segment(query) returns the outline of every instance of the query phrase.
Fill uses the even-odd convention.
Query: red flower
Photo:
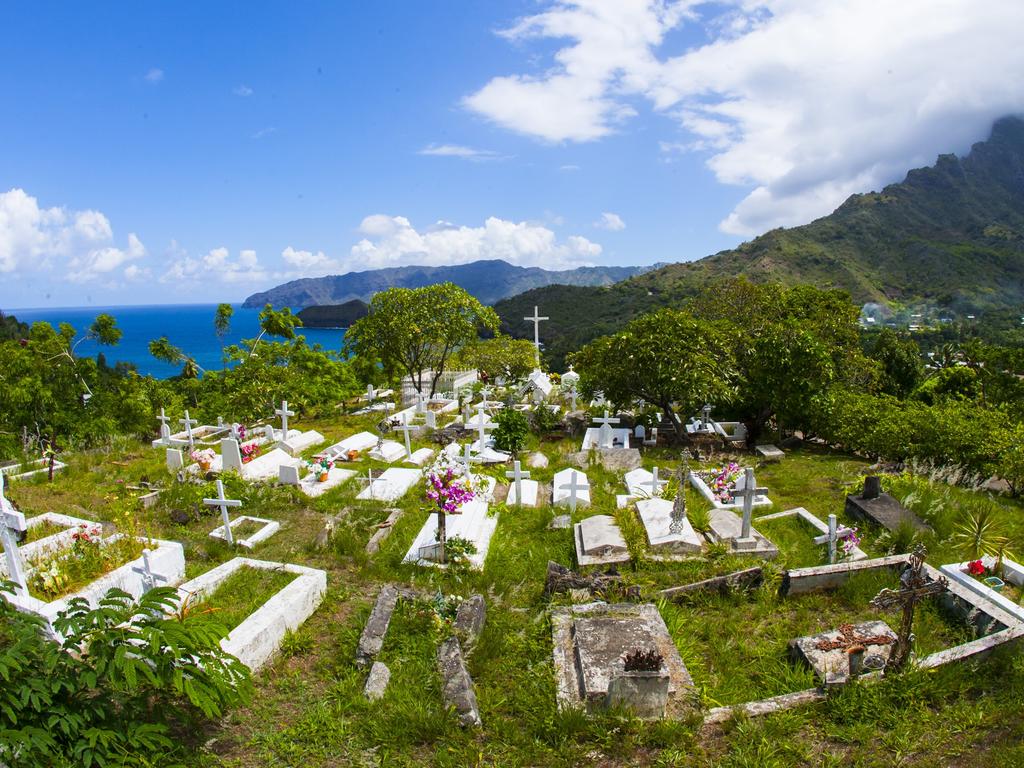
[[[973,576],[980,576],[985,574],[986,569],[981,559],[968,562],[967,572]]]

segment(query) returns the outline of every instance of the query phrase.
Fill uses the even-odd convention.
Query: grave
[[[276,654],[286,634],[297,630],[321,603],[327,582],[326,571],[293,564],[272,562],[236,557],[179,586],[180,601],[188,600],[198,602],[213,592],[241,567],[283,571],[295,574],[295,578],[275,594],[228,634],[221,642],[222,649],[235,656],[253,671],[260,669]]]
[[[656,606],[652,604],[611,604],[596,602],[551,609],[551,616],[554,664],[556,675],[556,696],[559,709],[583,708],[592,713],[605,709],[612,678],[621,674],[621,659],[625,654],[638,649],[655,649],[662,655],[664,669],[668,675],[668,697],[670,714],[682,706],[693,686],[693,682]]]
[[[691,556],[702,552],[704,541],[703,537],[695,531],[686,516],[674,516],[673,511],[676,505],[671,501],[661,498],[639,499],[634,505],[646,532],[649,552],[653,557],[669,559],[681,556]]]
[[[654,467],[652,472],[642,468],[633,469],[625,474],[624,479],[628,494],[616,496],[617,507],[621,509],[626,507],[631,500],[659,497],[668,481],[658,476],[658,468]]]
[[[400,443],[389,440],[385,440],[378,446],[370,450],[368,454],[370,458],[388,463],[393,463],[407,457],[406,449]]]
[[[629,550],[614,518],[609,515],[595,515],[581,521],[574,526],[574,536],[577,560],[580,567],[610,565],[627,562],[631,559]]]
[[[422,467],[432,459],[434,455],[434,450],[429,448],[424,447],[413,452],[406,460],[406,462],[418,467]]]
[[[361,454],[376,446],[379,437],[369,432],[363,431],[342,440],[328,447],[319,455],[332,460],[339,460],[350,461],[349,452],[354,451]]]
[[[315,430],[311,430],[303,432],[289,434],[288,438],[280,443],[281,449],[292,456],[297,457],[310,448],[322,444],[326,439],[322,434]]]
[[[686,432],[690,435],[710,435],[719,434],[716,428],[716,424],[711,418],[712,405],[706,403],[702,408],[699,414],[693,417],[690,422],[685,425]]]
[[[346,482],[357,474],[354,470],[342,469],[333,466],[329,469],[327,481],[319,481],[316,472],[308,472],[300,479],[303,473],[302,464],[286,464],[280,466],[278,480],[279,484],[296,486],[307,496],[315,498]]]
[[[897,530],[902,522],[909,523],[915,530],[922,531],[930,530],[929,526],[916,515],[887,493],[881,491],[880,477],[875,476],[866,476],[861,494],[846,496],[845,511],[848,516],[861,520],[865,520],[890,530]]]
[[[506,500],[507,505],[528,506],[533,507],[537,506],[539,486],[538,482],[530,479],[530,472],[522,470],[520,461],[516,460],[513,465],[513,470],[505,473],[506,477],[511,480]]]
[[[804,508],[799,507],[793,509],[762,516],[756,519],[760,521],[768,521],[790,517],[795,517],[802,522],[817,531],[820,535],[814,539],[815,543],[824,544],[834,541],[836,546],[847,535],[839,525],[837,521],[834,530],[831,527],[834,515],[829,516],[830,520],[828,525]],[[852,562],[867,559],[868,555],[857,546],[853,546],[850,550],[845,559]],[[831,557],[833,546],[829,546],[831,563],[836,561]]]
[[[473,542],[478,552],[467,556],[470,565],[477,570],[482,570],[489,550],[489,545],[498,524],[498,514],[490,515],[487,501],[477,497],[461,506],[459,513],[446,515],[446,541],[458,537]],[[423,566],[441,566],[436,560],[438,545],[437,541],[438,515],[431,513],[404,558],[402,562],[413,562]]]
[[[785,452],[774,445],[764,444],[755,446],[756,453],[764,460],[768,462],[775,462],[779,461],[785,457]]]
[[[743,499],[735,497],[730,501],[723,501],[717,498],[705,480],[696,471],[689,471],[688,478],[691,486],[696,490],[716,509],[737,509],[743,507]],[[752,502],[753,507],[770,506],[772,502],[765,492],[756,494]]]
[[[592,419],[600,427],[590,427],[586,430],[581,448],[583,452],[591,449],[614,450],[630,449],[630,440],[631,430],[623,428],[617,429],[611,427],[621,421],[617,418],[610,418],[607,409],[603,416]]]
[[[35,526],[47,524],[65,529],[42,538],[17,546],[24,561],[33,561],[50,552],[63,549],[70,545],[76,532],[82,528],[99,528],[100,524],[93,521],[53,512],[45,512],[30,518],[25,518],[25,531],[29,531]],[[0,575],[5,575],[11,572],[6,568],[6,562],[0,559]],[[3,493],[2,484],[0,484],[0,498]]]
[[[557,506],[569,506],[574,513],[577,506],[589,506],[591,502],[589,481],[585,473],[581,471],[567,468],[555,473],[552,483],[552,505]]]
[[[0,467],[0,474],[11,480],[23,480],[41,474],[49,473],[51,460],[48,458],[42,458],[22,463],[17,462]],[[54,472],[64,469],[67,465],[63,462],[53,459],[53,470]]]
[[[881,619],[857,624],[847,624],[835,629],[811,636],[801,637],[790,641],[789,650],[792,657],[809,665],[818,680],[825,686],[840,685],[851,681],[850,667],[852,655],[855,673],[860,663],[864,672],[881,670],[887,664],[898,636]]]
[[[375,478],[355,498],[362,500],[373,500],[390,502],[395,501],[405,495],[422,477],[422,471],[418,469],[392,467],[385,470],[381,476]]]

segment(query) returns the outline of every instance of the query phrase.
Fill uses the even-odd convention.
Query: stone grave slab
[[[404,461],[418,467],[422,467],[432,459],[434,455],[434,449],[424,447],[414,451],[411,457]]]
[[[460,537],[472,542],[476,546],[477,552],[467,557],[471,566],[478,570],[482,570],[489,549],[489,545],[498,524],[498,514],[491,515],[486,501],[476,498],[460,507],[462,513],[446,516],[446,538]],[[402,562],[414,562],[424,566],[439,566],[440,564],[429,559],[437,542],[437,515],[432,513],[424,524]]]
[[[315,474],[310,472],[297,484],[299,489],[306,495],[313,498],[319,497],[328,491],[345,483],[357,474],[354,470],[342,469],[333,466],[329,471],[327,480],[322,482],[318,480]]]
[[[571,501],[571,492],[563,487],[571,483],[573,471],[575,472],[577,482],[586,486],[584,490],[578,490],[576,495],[577,501],[577,506],[589,506],[591,502],[589,481],[585,473],[579,470],[564,469],[554,474],[552,485],[552,504],[556,506],[569,506]]]
[[[378,437],[372,433],[364,431],[351,436],[331,445],[322,452],[323,456],[334,459],[348,460],[348,451],[356,451],[362,454],[376,446]]]
[[[395,441],[385,440],[381,445],[379,449],[375,447],[368,452],[369,457],[382,462],[393,463],[407,457],[404,446]]]
[[[707,484],[696,472],[690,471],[689,476],[689,480],[692,487],[696,490],[716,509],[743,509],[743,503],[742,499],[738,498],[730,502],[723,502],[716,498],[710,487]],[[753,507],[766,506],[770,506],[772,503],[771,499],[765,494],[758,494],[755,498],[752,504]]]
[[[855,495],[851,494],[846,497],[845,508],[846,514],[856,519],[865,520],[890,530],[895,530],[905,521],[919,531],[930,530],[929,526],[916,515],[887,493],[881,492],[877,478],[867,477],[861,494]]]
[[[710,510],[710,529],[707,535],[709,540],[716,543],[731,543],[740,539],[742,532],[742,518],[729,509],[720,508]],[[748,554],[771,560],[778,555],[778,549],[772,542],[751,526],[751,542],[745,547],[733,547],[734,554]]]
[[[394,501],[402,497],[414,485],[419,481],[422,475],[422,471],[418,469],[392,467],[387,469],[378,477],[373,480],[373,493],[371,497],[369,486],[363,489],[356,498],[361,500]]]
[[[243,539],[234,537],[235,545],[248,549],[253,549],[258,544],[269,538],[280,529],[280,523],[272,520],[248,516],[239,516],[230,521],[229,526],[233,532],[235,527],[246,521],[261,524],[261,528],[247,538]],[[227,541],[227,535],[222,524],[209,533],[209,537]]]
[[[574,526],[574,537],[578,564],[582,567],[596,565],[609,565],[627,562],[631,559],[627,545],[614,518],[608,515],[596,515],[585,519]]]
[[[282,442],[281,448],[292,455],[297,457],[310,448],[322,444],[326,439],[322,434],[315,430],[310,430],[301,433]]]
[[[495,449],[491,444],[492,441],[489,438],[481,449],[479,440],[474,441],[471,445],[471,449],[474,453],[474,459],[483,464],[492,464],[505,463],[511,458],[510,454]]]
[[[862,642],[865,648],[864,659],[874,655],[880,656],[883,662],[887,663],[897,636],[884,621],[876,620],[852,625],[852,635],[848,632],[846,636],[839,628],[811,636],[802,637],[789,641],[789,651],[794,660],[801,660],[810,666],[817,678],[825,685],[835,685],[849,682],[849,662],[846,648],[851,637]],[[833,643],[843,647],[824,649],[818,647],[819,643]],[[891,643],[862,641],[887,637]]]
[[[612,446],[602,450],[621,450],[630,448],[631,429],[611,429],[612,435]],[[585,433],[581,447],[582,451],[601,448],[600,443],[600,427],[588,427]]]
[[[551,611],[553,653],[557,685],[556,692],[559,708],[585,707],[590,713],[604,709],[613,669],[623,654],[638,648],[656,648],[662,656],[669,678],[669,700],[678,707],[694,684],[655,604],[610,604],[595,602],[556,608]]]
[[[764,460],[770,462],[774,462],[779,461],[785,457],[785,452],[774,445],[768,444],[764,444],[762,445],[757,445],[755,448],[756,453]]]
[[[653,496],[660,496],[660,490],[662,490],[668,479],[665,475],[659,475],[659,481],[660,489],[658,493],[653,493],[653,473],[643,468],[637,468],[631,470],[624,475],[624,480],[629,497],[640,499],[649,498]]]
[[[184,464],[183,453],[181,449],[175,448],[166,448],[166,465],[169,471],[173,472],[183,468]]]
[[[703,548],[704,538],[694,530],[688,519],[684,518],[675,526],[677,530],[673,531],[673,522],[672,518],[673,502],[666,498],[639,499],[635,505],[638,514],[645,529],[650,554],[659,557],[670,557],[700,554]]]
[[[524,479],[519,481],[522,489],[523,497],[521,503],[522,506],[537,507],[539,492],[539,485],[538,481],[528,479]],[[516,483],[512,482],[509,486],[506,502],[510,507],[520,503],[516,491]]]

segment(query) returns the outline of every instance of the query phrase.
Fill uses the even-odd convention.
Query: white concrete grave
[[[794,517],[824,536],[819,536],[814,539],[815,543],[827,543],[831,535],[830,526],[804,508],[800,507],[780,512],[761,516],[755,519],[755,522],[768,521],[790,517]],[[853,547],[845,561],[850,562],[855,562],[868,559],[868,554],[858,547]],[[841,528],[836,524],[836,537],[837,543],[842,537],[838,535]]]
[[[344,461],[349,461],[348,455],[349,451],[355,451],[362,454],[374,447],[377,443],[377,436],[367,431],[363,431],[342,440],[326,448],[321,454],[325,457],[334,460],[340,459]]]
[[[15,594],[28,600],[27,576],[23,556],[19,550],[18,537],[28,529],[26,517],[14,508],[4,495],[4,476],[0,474],[0,536],[4,549],[6,572],[11,580],[15,585]]]
[[[661,498],[648,498],[638,500],[635,506],[646,533],[650,555],[671,558],[675,556],[697,554],[702,551],[704,540],[693,528],[687,517],[682,516],[677,519],[673,517],[673,501]]]
[[[420,479],[422,475],[422,470],[418,469],[392,467],[385,470],[379,477],[375,477],[372,482],[357,495],[359,500],[395,501],[405,495]]]
[[[569,506],[573,512],[577,506],[589,506],[591,502],[589,481],[585,473],[575,469],[568,468],[557,472],[554,476],[552,484],[552,504],[556,506]]]
[[[607,565],[628,562],[630,557],[627,545],[614,518],[608,515],[595,515],[581,521],[574,526],[574,537],[578,564],[582,567],[594,565]]]
[[[343,469],[332,466],[328,472],[328,478],[324,481],[319,480],[316,472],[311,471],[305,472],[302,464],[282,465],[279,469],[279,475],[278,482],[283,485],[292,485],[297,487],[306,495],[313,498],[319,497],[328,491],[345,483],[357,474],[354,470]]]
[[[428,463],[434,457],[434,450],[430,448],[424,447],[412,452],[409,458],[406,459],[406,462],[418,467],[422,467]]]
[[[472,567],[482,571],[489,549],[489,545],[498,524],[498,514],[490,515],[487,501],[478,497],[461,506],[459,513],[446,515],[445,519],[447,540],[457,537],[463,538],[475,545],[477,552],[467,557]],[[424,566],[441,566],[433,559],[437,551],[437,514],[432,511],[403,560],[403,562],[414,562]]]
[[[71,545],[75,534],[83,528],[90,529],[101,529],[101,523],[53,512],[45,512],[25,520],[26,526],[26,531],[31,531],[33,527],[48,524],[65,529],[42,538],[17,546],[24,562],[35,561],[51,552],[64,549]],[[0,561],[0,575],[9,574],[4,561]],[[0,489],[0,499],[2,499],[2,489]]]
[[[711,489],[703,479],[694,471],[689,471],[689,481],[693,488],[697,491],[716,509],[743,509],[743,499],[735,497],[729,502],[723,502],[716,498]],[[765,506],[769,506],[773,503],[766,493],[759,493],[753,499],[752,504],[754,507]]]
[[[204,498],[203,503],[208,506],[220,508],[223,525],[210,532],[209,537],[223,540],[232,545],[236,545],[249,549],[273,535],[281,527],[278,522],[266,519],[247,516],[241,516],[232,521],[228,513],[229,508],[239,508],[243,505],[241,501],[226,498],[222,481],[218,478],[216,482],[218,498]],[[261,526],[255,533],[240,539],[234,535],[234,528],[244,523],[254,523]]]
[[[308,430],[294,435],[290,434],[286,440],[282,441],[280,445],[281,449],[288,453],[293,457],[297,457],[307,450],[323,443],[326,439],[322,434],[315,430]]]
[[[609,449],[630,449],[630,442],[631,430],[623,428],[613,428],[613,425],[620,423],[620,419],[609,416],[609,412],[605,410],[604,417],[596,417],[592,420],[600,426],[596,427],[588,427],[585,433],[581,449],[585,451],[592,448]]]
[[[539,482],[530,479],[530,472],[521,470],[521,461],[516,460],[513,465],[513,470],[505,473],[506,478],[511,480],[509,491],[506,498],[506,503],[511,505],[536,507],[538,498]]]
[[[253,671],[257,671],[277,653],[287,632],[297,630],[321,603],[327,582],[326,571],[292,564],[280,563],[237,557],[179,586],[180,601],[188,600],[195,603],[210,595],[233,574],[243,567],[283,571],[295,574],[296,578],[279,591],[234,629],[221,642],[222,649],[235,656]]]
[[[400,443],[389,440],[384,440],[379,448],[375,447],[369,451],[369,457],[379,461],[389,463],[393,463],[407,457],[406,450]]]

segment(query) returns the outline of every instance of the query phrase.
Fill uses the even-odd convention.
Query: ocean
[[[114,316],[123,333],[121,341],[115,347],[103,347],[90,340],[79,345],[76,355],[93,357],[102,350],[109,365],[122,361],[134,364],[139,372],[161,378],[173,376],[180,372],[180,366],[173,366],[152,357],[148,349],[149,342],[166,335],[170,342],[195,359],[203,369],[217,369],[222,366],[221,341],[215,334],[213,322],[217,304],[189,304],[106,307],[82,307],[3,310],[6,314],[28,323],[43,321],[56,325],[62,322],[68,322],[82,335],[98,314],[106,313]],[[259,334],[258,309],[248,309],[233,304],[235,312],[231,320],[231,327],[223,342],[225,346],[238,342],[244,338],[254,338]],[[327,350],[340,350],[344,337],[344,329],[302,329],[298,331],[311,344],[319,344]]]

